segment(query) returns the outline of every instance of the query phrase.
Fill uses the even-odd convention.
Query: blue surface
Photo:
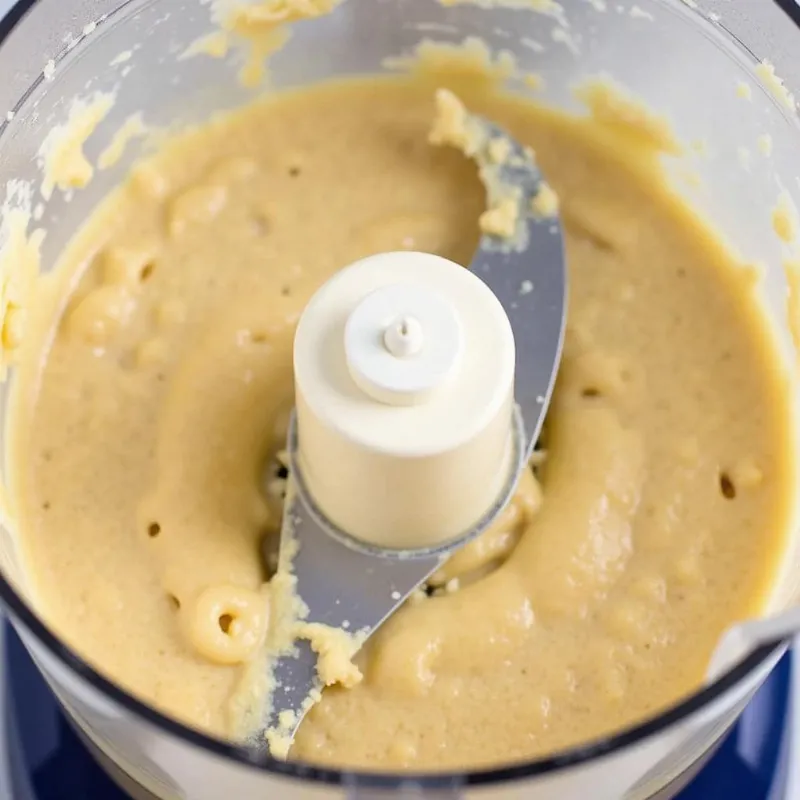
[[[9,800],[126,800],[125,796],[94,762],[66,722],[49,690],[30,660],[15,633],[6,625],[5,672],[11,701],[3,724],[8,732],[16,730],[17,751],[15,755],[18,777]],[[679,800],[776,800],[784,796],[775,785],[789,703],[791,656],[787,654],[743,714],[741,720],[714,758],[693,784],[681,794]],[[23,781],[31,786],[33,797],[22,785]],[[3,791],[2,800],[10,797]],[[26,776],[21,783],[18,775]]]

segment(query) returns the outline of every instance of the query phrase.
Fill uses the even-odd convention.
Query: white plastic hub
[[[394,283],[378,289],[365,297],[349,316],[345,328],[344,347],[349,370],[354,381],[364,392],[380,402],[397,405],[411,405],[426,401],[437,388],[445,384],[459,364],[463,343],[459,318],[452,304],[444,297],[421,283]]]
[[[395,357],[406,357],[418,354],[424,343],[424,332],[419,320],[414,317],[403,316],[385,329],[383,338],[385,347]]]
[[[312,297],[299,322],[294,345],[294,360],[298,438],[298,463],[313,500],[334,525],[355,537],[386,548],[411,549],[433,546],[467,533],[494,505],[507,482],[513,454],[512,426],[515,352],[511,326],[499,300],[473,272],[445,259],[425,253],[395,252],[369,257],[340,271]]]

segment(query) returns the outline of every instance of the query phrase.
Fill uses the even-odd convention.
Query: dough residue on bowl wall
[[[780,103],[789,111],[796,112],[797,106],[794,96],[786,86],[782,78],[777,75],[773,64],[769,61],[765,59],[758,64],[755,69],[756,74],[763,84]]]
[[[48,201],[56,187],[64,191],[85,187],[94,175],[94,167],[84,153],[84,144],[113,107],[114,95],[107,93],[96,93],[87,99],[77,98],[73,100],[66,122],[51,129],[45,138],[39,151],[39,162],[43,172],[41,194]]]
[[[0,211],[0,382],[5,381],[9,368],[15,363],[24,339],[30,306],[34,299],[40,268],[40,253],[45,231],[38,229],[28,232],[31,219],[31,191],[28,185],[13,181],[8,184],[6,197]]]
[[[212,20],[217,28],[192,42],[182,52],[178,58],[184,59],[202,55],[218,58],[225,57],[234,47],[244,51],[244,63],[239,72],[239,79],[244,86],[253,87],[263,84],[268,75],[267,63],[269,58],[285,45],[291,34],[291,26],[303,20],[313,19],[331,13],[345,0],[260,0],[256,2],[243,2],[239,0],[214,0],[210,3]]]
[[[129,116],[115,133],[106,148],[100,153],[97,163],[98,168],[102,170],[111,168],[121,159],[127,147],[134,139],[145,136],[148,132],[148,128],[144,123],[141,112],[137,112]]]

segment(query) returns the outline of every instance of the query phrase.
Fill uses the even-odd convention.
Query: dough
[[[48,622],[97,667],[135,694],[184,722],[220,736],[243,736],[263,695],[263,652],[274,624],[260,542],[278,530],[285,473],[280,461],[292,399],[291,346],[297,316],[314,290],[340,267],[375,252],[414,247],[469,264],[486,201],[473,164],[456,151],[427,142],[434,111],[431,83],[413,77],[338,83],[278,96],[185,134],[133,169],[129,179],[96,211],[63,254],[64,295],[60,314],[48,321],[49,349],[16,380],[16,506],[35,597]],[[542,214],[559,208],[566,226],[571,297],[564,361],[541,448],[510,505],[492,530],[457,554],[366,646],[356,660],[365,678],[352,688],[329,688],[303,724],[290,757],[376,768],[473,767],[529,757],[586,740],[651,715],[697,686],[718,636],[730,622],[763,610],[786,543],[794,465],[788,447],[789,400],[747,274],[663,183],[654,154],[665,132],[593,91],[591,117],[573,118],[477,89],[462,96],[469,108],[497,121],[534,149],[554,195],[542,198]],[[536,263],[522,291],[536,291]]]

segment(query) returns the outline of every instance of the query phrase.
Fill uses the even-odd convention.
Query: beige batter
[[[474,165],[455,150],[427,143],[434,110],[432,84],[404,78],[336,84],[273,99],[185,135],[135,168],[129,180],[90,219],[63,256],[63,273],[81,277],[66,291],[45,361],[23,365],[17,385],[17,503],[36,597],[49,622],[89,660],[137,695],[189,724],[224,737],[242,731],[242,709],[258,695],[262,645],[269,633],[270,592],[260,554],[261,538],[278,530],[284,482],[279,462],[292,400],[291,351],[294,326],[306,300],[338,268],[371,253],[406,248],[433,252],[467,265],[476,246],[485,199]],[[384,767],[476,766],[529,757],[605,733],[652,714],[698,685],[717,637],[730,622],[763,610],[785,543],[794,468],[788,448],[789,400],[751,291],[751,274],[732,261],[708,230],[665,187],[656,168],[656,150],[670,146],[655,121],[595,92],[586,96],[594,115],[573,120],[511,99],[460,92],[470,108],[496,120],[535,149],[566,223],[571,293],[566,347],[559,382],[536,463],[496,527],[462,551],[371,640],[357,659],[365,677],[357,686],[328,689],[301,728],[292,756],[338,764]],[[520,292],[536,291],[536,263]]]

